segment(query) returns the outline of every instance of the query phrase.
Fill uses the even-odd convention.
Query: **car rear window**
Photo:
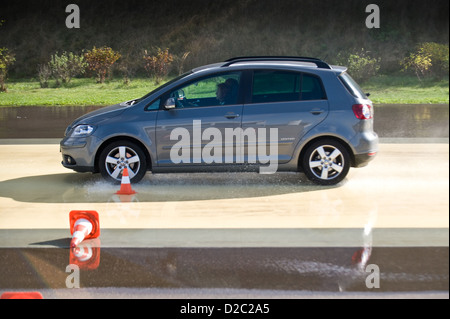
[[[348,73],[344,72],[338,77],[350,93],[354,96],[358,98],[367,99],[367,97],[360,87],[356,82]]]

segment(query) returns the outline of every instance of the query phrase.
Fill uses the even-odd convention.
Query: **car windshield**
[[[367,97],[360,87],[355,81],[348,73],[344,72],[339,77],[349,92],[354,96],[358,98],[367,99]]]
[[[151,95],[167,86],[168,86],[182,78],[183,78],[189,75],[190,74],[192,74],[192,71],[190,71],[180,75],[165,83],[148,93],[144,96],[140,98],[130,101],[133,102],[131,105],[138,103],[146,98]]]

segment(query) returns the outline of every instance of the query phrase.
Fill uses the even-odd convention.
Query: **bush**
[[[127,53],[123,55],[122,56],[120,62],[117,66],[117,69],[122,76],[124,86],[125,85],[129,85],[133,77],[135,77],[139,70],[142,66],[142,64],[139,58],[140,57],[140,53]]]
[[[437,76],[446,75],[448,76],[449,70],[449,45],[440,44],[432,42],[426,42],[428,43],[423,43],[420,47],[425,54],[429,56],[431,60],[431,64],[432,64],[430,69],[432,74]]]
[[[155,84],[159,84],[166,75],[168,74],[170,65],[174,61],[173,55],[169,53],[169,49],[162,50],[159,48],[157,48],[157,54],[152,56],[147,53],[147,50],[144,51],[144,57],[143,55],[144,63],[144,67],[147,72],[149,76],[154,76]]]
[[[52,76],[52,72],[50,68],[48,63],[46,64],[42,64],[38,66],[38,77],[41,89],[42,88],[48,88],[49,84],[48,82],[51,76]]]
[[[6,92],[7,90],[5,83],[6,81],[9,66],[10,66],[15,62],[15,58],[14,54],[10,53],[8,49],[6,48],[0,48],[0,92]]]
[[[97,83],[104,83],[107,75],[113,65],[121,56],[121,54],[115,51],[112,48],[108,47],[97,48],[95,46],[92,50],[85,52],[84,56],[88,64],[89,69],[95,72],[97,76]]]
[[[180,75],[184,73],[184,65],[186,60],[190,53],[189,51],[187,52],[186,52],[181,56],[174,56],[174,61],[176,62],[178,73],[178,75]]]
[[[420,81],[421,77],[430,76],[437,76],[448,75],[449,71],[449,46],[432,42],[426,42],[418,45],[415,52],[409,54],[409,56],[403,59],[400,63],[403,68],[403,71],[413,70]]]
[[[83,56],[84,55],[77,55],[70,52],[64,52],[60,55],[56,54],[52,55],[49,64],[48,62],[48,67],[50,70],[52,75],[55,79],[58,86],[59,86],[61,80],[64,83],[69,83],[72,77],[79,75],[84,73],[87,66],[87,64]],[[41,68],[40,70],[42,74],[41,75],[47,71],[45,68]]]
[[[348,71],[354,79],[358,82],[364,82],[368,80],[377,74],[380,68],[380,63],[381,59],[373,58],[368,54],[371,52],[362,49],[358,52],[349,54],[343,58],[341,54],[339,56],[340,62],[348,67]]]

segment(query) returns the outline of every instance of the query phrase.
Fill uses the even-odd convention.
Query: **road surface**
[[[59,145],[52,140],[28,140],[13,144],[6,139],[0,146],[0,251],[0,266],[11,275],[0,278],[0,290],[35,288],[46,292],[48,297],[87,296],[157,296],[181,298],[191,295],[204,296],[197,288],[210,289],[212,296],[250,296],[258,291],[262,297],[309,297],[320,291],[327,297],[340,297],[332,291],[343,291],[356,276],[350,275],[350,266],[360,251],[369,251],[385,272],[385,293],[427,292],[434,296],[448,296],[449,156],[448,143],[381,143],[378,157],[365,168],[353,169],[341,184],[331,187],[315,186],[301,174],[281,173],[272,175],[244,174],[185,174],[147,175],[141,183],[131,186],[138,194],[121,198],[115,194],[119,186],[106,183],[97,175],[76,173],[61,167]],[[85,282],[85,288],[72,293],[65,285],[70,236],[68,215],[71,210],[95,210],[99,213],[102,232],[99,242],[93,242],[92,247],[101,248],[102,256],[101,264],[111,273],[117,270],[117,260],[125,260],[133,267],[152,264],[154,278],[140,285],[121,280],[91,278]],[[38,282],[16,279],[31,266]],[[148,271],[140,268],[133,273],[141,279],[148,276]],[[292,276],[301,276],[303,284],[293,285]],[[367,288],[359,281],[356,290],[367,292]],[[214,268],[211,260],[220,261],[222,267]],[[199,270],[210,279],[199,279]],[[29,266],[19,266],[24,257]],[[117,291],[107,290],[105,286],[117,287]],[[250,277],[249,281],[242,284],[242,277]],[[257,279],[267,276],[265,284]],[[311,273],[318,278],[310,282]],[[417,267],[420,260],[428,261]],[[280,272],[286,276],[279,279]]]

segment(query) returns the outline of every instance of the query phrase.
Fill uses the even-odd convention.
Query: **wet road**
[[[47,139],[48,144],[12,144],[8,141],[0,146],[0,267],[0,291],[32,289],[42,291],[47,298],[98,297],[204,298],[227,297],[302,298],[358,296],[377,297],[415,296],[448,297],[449,154],[448,143],[408,144],[381,143],[379,157],[367,167],[351,170],[346,180],[336,187],[321,187],[311,184],[301,174],[281,173],[272,175],[244,174],[187,174],[147,175],[141,183],[132,186],[137,195],[126,198],[115,196],[118,186],[107,184],[97,175],[73,173],[60,166],[58,145]],[[84,242],[90,257],[85,261],[68,248],[70,239],[68,213],[80,209],[99,211],[102,231],[99,239]],[[80,265],[80,289],[67,288],[67,267],[74,264]],[[374,264],[379,270],[379,287],[370,287],[370,269]]]

